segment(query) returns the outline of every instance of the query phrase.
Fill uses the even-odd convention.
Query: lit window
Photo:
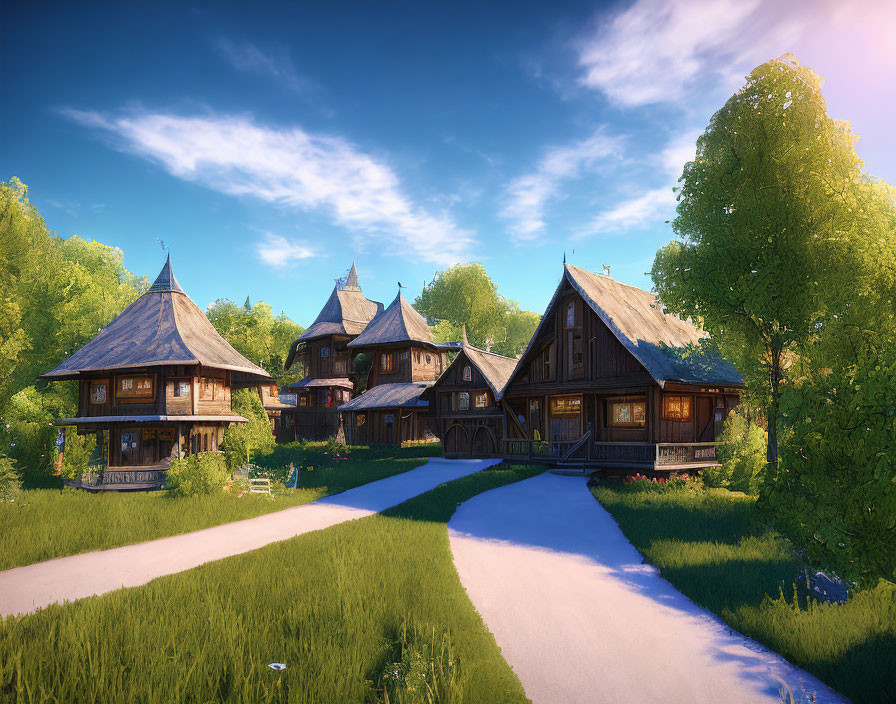
[[[184,397],[189,397],[191,392],[191,383],[187,380],[178,380],[174,382],[173,393],[175,397],[183,398]]]
[[[465,411],[469,409],[469,392],[460,392],[458,395],[458,410]]]
[[[619,427],[642,428],[646,426],[646,401],[643,397],[630,398],[614,399],[609,402],[609,425],[612,427]]]
[[[471,366],[468,365],[463,368],[463,381],[472,381],[472,371]]]
[[[663,396],[663,419],[683,422],[687,422],[691,420],[691,397],[687,396]]]
[[[486,393],[480,393],[475,395],[475,408],[484,408],[488,407],[488,397]]]
[[[120,399],[128,400],[141,399],[151,399],[153,396],[153,377],[149,376],[130,376],[128,377],[118,377],[116,389],[116,396]]]

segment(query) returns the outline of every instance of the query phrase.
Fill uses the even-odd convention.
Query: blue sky
[[[411,299],[436,272],[456,262],[482,261],[504,295],[541,313],[559,279],[564,250],[572,263],[594,270],[609,263],[614,278],[647,288],[654,251],[673,237],[666,221],[674,217],[674,184],[709,119],[757,64],[790,51],[825,77],[829,114],[851,122],[869,174],[896,183],[893,76],[896,72],[896,4],[887,0],[771,2],[760,0],[639,0],[613,3],[463,2],[166,4],[162,3],[6,3],[0,48],[4,68],[0,178],[21,177],[50,227],[65,236],[77,234],[123,248],[128,269],[153,278],[164,261],[158,238],[170,246],[176,274],[187,292],[203,307],[216,298],[263,300],[307,327],[340,274],[355,260],[367,296],[389,303],[400,279]]]

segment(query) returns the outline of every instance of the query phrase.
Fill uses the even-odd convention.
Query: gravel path
[[[764,703],[780,704],[779,689],[785,682],[798,695],[801,685],[817,693],[819,703],[847,701],[807,673],[790,665],[783,658],[725,626],[722,622],[675,590],[652,566],[646,565],[610,516],[588,492],[584,478],[546,474],[484,493],[464,503],[449,522],[449,535],[456,568],[469,595],[534,704],[572,704],[665,702],[672,704]]]
[[[440,484],[486,468],[499,460],[445,460],[435,457],[422,467],[306,504],[253,518],[133,545],[60,558],[0,572],[0,617],[31,612],[49,605],[143,584],[155,578],[189,569],[207,562],[246,552],[305,533],[376,513],[429,490]]]

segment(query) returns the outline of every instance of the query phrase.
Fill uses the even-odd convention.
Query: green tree
[[[275,445],[275,440],[270,423],[265,412],[257,389],[240,389],[233,393],[232,407],[235,414],[245,417],[250,422],[235,424],[225,432],[223,447],[228,468],[235,469],[251,461],[255,453],[271,450]]]
[[[512,357],[524,351],[540,319],[538,314],[520,310],[518,303],[503,298],[481,264],[470,263],[455,266],[443,272],[439,272],[431,283],[425,287],[414,303],[414,307],[425,317],[439,321],[433,327],[434,338],[438,341],[460,341],[463,327],[465,325],[470,344]]]
[[[868,186],[847,125],[827,117],[819,76],[787,56],[756,67],[743,87],[713,117],[705,133],[698,139],[695,159],[684,167],[673,231],[681,238],[658,251],[651,274],[662,303],[673,312],[699,320],[743,373],[752,400],[763,410],[768,422],[767,461],[772,465],[771,478],[777,475],[780,393],[798,371],[799,352],[816,336],[826,314],[844,310],[870,284],[858,262],[870,228],[866,194]]]
[[[218,332],[236,349],[250,360],[262,367],[281,383],[288,383],[295,374],[294,370],[291,375],[284,374],[283,366],[291,344],[302,332],[303,328],[282,314],[275,317],[270,306],[262,301],[250,307],[248,296],[244,305],[240,306],[227,299],[218,299],[209,306],[206,314]]]

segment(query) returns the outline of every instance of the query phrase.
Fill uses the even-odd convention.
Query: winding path
[[[300,506],[201,530],[122,547],[64,557],[0,572],[0,617],[31,612],[49,605],[105,593],[124,587],[138,586],[158,577],[190,569],[207,562],[250,551],[272,543],[379,512],[427,491],[442,483],[473,473],[494,464],[500,460],[476,460],[450,461],[434,458],[421,467]]]
[[[609,514],[592,497],[583,478],[545,474],[481,494],[462,504],[449,523],[450,542],[457,571],[470,597],[534,704],[571,704],[667,702],[673,704],[761,703],[780,704],[779,689],[784,682],[798,695],[801,683],[823,703],[846,702],[845,698],[768,649],[734,631],[674,589],[652,566],[646,565]]]

